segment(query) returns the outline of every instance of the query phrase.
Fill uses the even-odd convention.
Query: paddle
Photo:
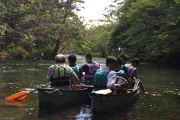
[[[16,100],[14,99],[19,100],[24,100],[28,94],[32,93],[38,90],[39,89],[34,89],[36,90],[33,90],[29,92],[22,91],[17,93],[5,98],[4,101],[5,101]],[[45,87],[49,85],[51,84],[49,83],[44,86]]]

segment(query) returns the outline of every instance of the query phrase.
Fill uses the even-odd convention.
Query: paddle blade
[[[15,99],[20,100],[26,99],[25,98],[29,92],[19,92],[17,93],[5,98],[4,100],[7,101]]]
[[[8,103],[6,104],[17,106],[22,106],[26,105],[26,100],[25,99],[20,101],[18,100],[19,101],[15,100],[11,100],[5,101]]]

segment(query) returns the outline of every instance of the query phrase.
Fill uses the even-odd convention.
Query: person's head
[[[69,64],[75,64],[77,59],[76,55],[72,54],[71,53],[68,57]]]
[[[92,54],[91,53],[87,53],[85,56],[85,59],[87,63],[91,62],[92,60]]]
[[[134,67],[138,67],[140,63],[139,59],[137,58],[133,58],[131,61],[131,65]]]
[[[123,62],[122,58],[120,57],[116,57],[118,62],[117,61],[116,69],[118,69],[119,70]]]
[[[114,70],[115,70],[116,66],[118,61],[116,57],[112,56],[107,56],[106,59],[106,66],[111,69]]]
[[[59,54],[55,56],[55,59],[56,63],[65,63],[66,58],[65,57],[63,54]]]
[[[122,65],[123,64],[127,64],[126,63],[129,59],[128,55],[124,54],[122,54],[118,57],[121,57],[123,61]]]

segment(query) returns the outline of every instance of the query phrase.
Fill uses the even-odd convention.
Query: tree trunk
[[[53,58],[56,56],[59,49],[60,43],[60,39],[58,39],[56,43],[56,45],[54,49],[53,56]]]

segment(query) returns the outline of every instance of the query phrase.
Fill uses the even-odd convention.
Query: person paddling
[[[77,83],[79,79],[78,78],[76,74],[75,73],[72,68],[67,65],[66,65],[65,61],[66,63],[65,56],[63,54],[59,54],[55,56],[55,62],[56,62],[55,64],[50,66],[48,70],[47,79],[51,81],[51,87],[54,88],[65,89],[70,90],[72,89],[71,86],[70,80],[74,80],[73,90],[77,90]]]
[[[90,84],[88,85],[92,85],[93,74],[93,70],[96,70],[100,68],[98,63],[92,61],[92,57],[91,53],[87,53],[85,56],[85,59],[87,63],[80,68],[80,75],[82,78],[83,74],[81,73],[85,72],[85,80]]]

